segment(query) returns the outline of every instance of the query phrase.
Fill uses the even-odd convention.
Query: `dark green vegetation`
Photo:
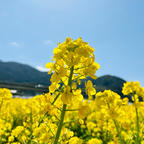
[[[36,87],[36,85],[40,84],[44,86],[44,89],[50,85],[50,79],[51,75],[49,75],[45,72],[41,72],[32,67],[28,65],[18,63],[14,62],[4,62],[0,61],[0,87],[4,87],[4,85],[6,85],[10,87],[13,85],[17,87],[15,88],[19,88],[22,87],[22,89],[26,89],[30,90],[32,87],[33,91]],[[92,81],[97,91],[104,91],[105,89],[109,89],[114,91],[121,95],[123,97],[122,93],[121,92],[123,84],[126,81],[122,79],[114,76],[109,75],[105,75],[100,77],[96,80],[89,78],[88,79]],[[86,80],[82,80],[82,88],[84,88]],[[83,94],[85,95],[84,91]]]
[[[49,80],[51,76],[44,72],[41,72],[32,67],[28,65],[18,63],[14,62],[4,62],[0,61],[0,81],[9,82],[19,83],[23,83],[40,84],[48,85],[50,84]]]
[[[122,96],[123,96],[121,90],[122,92],[123,83],[127,82],[126,81],[118,77],[109,75],[106,75],[102,76],[95,80],[91,78],[87,78],[92,81],[95,86],[96,90],[99,91],[104,91],[105,89],[109,90],[109,89],[121,95]],[[86,81],[83,81],[83,87],[85,82]]]

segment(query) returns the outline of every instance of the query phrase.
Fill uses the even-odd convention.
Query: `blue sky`
[[[51,61],[52,51],[57,46],[57,42],[63,42],[68,35],[74,39],[82,37],[84,41],[88,41],[91,46],[95,48],[95,52],[96,60],[101,66],[100,70],[97,73],[98,76],[109,74],[121,77],[126,80],[131,81],[140,81],[144,87],[144,7],[144,0],[1,0],[0,3],[0,59],[4,61],[14,61],[24,63],[39,68],[44,67],[46,63]]]

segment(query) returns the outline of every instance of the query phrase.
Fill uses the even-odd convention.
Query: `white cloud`
[[[44,40],[43,43],[45,45],[54,45],[55,43],[51,40]]]
[[[36,69],[42,72],[48,72],[50,70],[48,69],[40,66],[36,66]]]
[[[11,44],[11,45],[15,47],[20,47],[20,44],[14,41],[9,43]]]

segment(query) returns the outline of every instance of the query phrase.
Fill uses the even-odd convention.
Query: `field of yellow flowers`
[[[46,64],[46,67],[50,69],[49,73],[52,73],[51,81],[51,85],[49,88],[49,93],[38,95],[30,99],[14,98],[13,99],[10,90],[6,89],[0,89],[0,144],[144,144],[144,102],[139,101],[139,97],[144,98],[144,89],[140,86],[139,82],[126,82],[123,87],[122,91],[124,95],[129,95],[132,97],[133,103],[129,104],[127,98],[122,99],[118,94],[110,90],[106,90],[103,92],[96,92],[95,88],[90,80],[85,83],[85,91],[88,96],[88,99],[84,99],[82,93],[81,95],[82,90],[76,87],[81,84],[81,79],[84,79],[89,76],[96,80],[95,72],[100,68],[99,64],[95,62],[94,49],[80,38],[73,40],[70,38],[66,38],[66,41],[57,45],[59,46],[53,50],[54,55],[52,62]]]

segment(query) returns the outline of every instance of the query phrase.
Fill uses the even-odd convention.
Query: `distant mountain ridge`
[[[123,97],[124,97],[122,93],[122,89],[123,85],[126,81],[118,77],[110,75],[106,75],[99,77],[95,80],[89,77],[88,79],[92,81],[95,86],[96,90],[99,91],[104,91],[105,89],[110,90],[111,90],[117,93]],[[82,83],[83,86],[86,80],[83,80]]]
[[[30,66],[25,64],[21,64],[16,62],[4,62],[0,61],[0,81],[7,82],[25,83],[38,84],[46,85],[49,86],[50,84],[50,79],[51,75],[48,75],[47,72],[41,72],[34,68]],[[125,84],[125,80],[122,79],[118,77],[109,75],[105,75],[100,77],[96,80],[95,80],[89,77],[85,80],[82,80],[82,86],[84,89],[85,83],[85,81],[89,80],[87,79],[91,80],[96,87],[95,87],[97,91],[103,91],[106,89],[110,89],[116,92],[122,96],[123,96],[121,92],[123,84],[124,82]]]
[[[21,64],[16,62],[4,62],[0,61],[0,81],[10,82],[23,83],[31,83],[38,84],[40,83],[45,85],[49,85],[50,83],[50,75],[49,75],[45,72],[41,72],[34,68],[30,66],[25,64]]]

